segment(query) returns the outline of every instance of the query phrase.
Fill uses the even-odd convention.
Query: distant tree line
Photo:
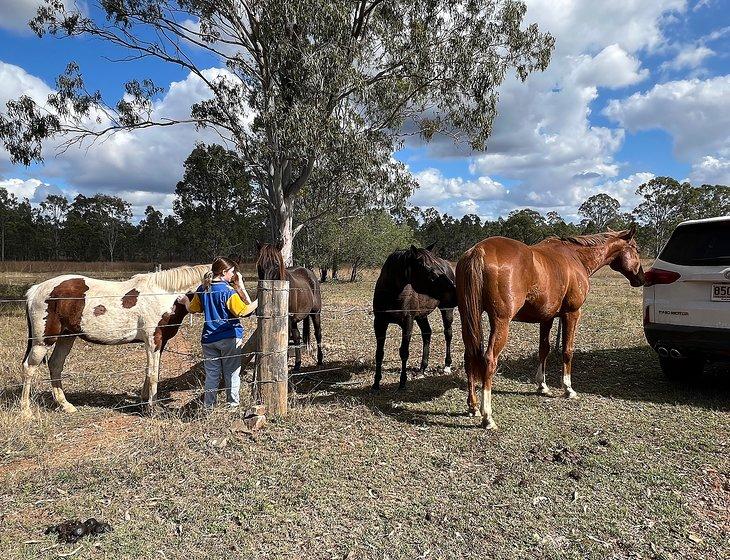
[[[474,213],[457,218],[430,208],[407,207],[407,201],[414,188],[413,179],[398,166],[384,165],[381,174],[332,182],[331,177],[313,178],[296,209],[296,221],[301,227],[295,239],[294,254],[298,264],[318,269],[322,279],[335,278],[356,280],[361,269],[380,266],[390,252],[413,243],[425,246],[435,242],[441,255],[454,261],[469,247],[488,236],[501,235],[533,244],[549,236],[568,236],[623,229],[637,222],[639,242],[645,256],[654,257],[679,221],[730,214],[730,188],[719,185],[695,186],[666,177],[656,177],[636,189],[641,201],[631,213],[621,213],[619,201],[604,192],[591,196],[579,206],[580,223],[567,222],[556,212],[541,213],[529,208],[516,210],[495,220],[483,220]],[[198,145],[184,162],[184,177],[176,186],[172,214],[166,216],[150,205],[139,222],[133,225],[130,203],[117,196],[98,194],[91,196],[80,194],[70,200],[60,195],[50,195],[38,205],[17,198],[0,187],[0,260],[136,261],[147,262],[201,262],[218,255],[233,255],[252,260],[256,240],[271,240],[273,230],[265,203],[257,199],[237,155],[217,145]],[[368,190],[362,181],[388,185]],[[348,267],[348,277],[341,278],[341,267]]]

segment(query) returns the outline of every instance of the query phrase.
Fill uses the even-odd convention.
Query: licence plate
[[[730,301],[730,284],[712,284],[711,301]]]

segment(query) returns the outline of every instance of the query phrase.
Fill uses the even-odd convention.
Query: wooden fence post
[[[285,416],[287,412],[288,396],[288,312],[289,282],[280,280],[258,280],[258,305],[257,309],[258,323],[257,332],[258,340],[257,349],[260,353],[256,358],[254,398],[257,402],[266,406],[267,417]]]

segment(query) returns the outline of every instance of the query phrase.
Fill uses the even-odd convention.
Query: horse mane
[[[272,279],[285,280],[286,278],[286,270],[281,252],[274,246],[270,244],[265,244],[261,246],[256,264],[258,269],[267,271],[272,269],[272,268],[278,272],[278,278],[274,278]]]
[[[210,264],[190,266],[186,265],[162,271],[136,275],[134,279],[148,278],[163,290],[169,292],[177,292],[196,287],[201,283],[206,272],[210,271]]]
[[[383,269],[392,269],[396,271],[404,271],[407,263],[408,254],[411,249],[399,249],[390,254],[383,265]],[[420,254],[423,255],[426,266],[439,271],[447,275],[452,272],[450,268],[444,260],[437,257],[429,251],[424,249]]]
[[[564,242],[586,247],[592,247],[604,245],[611,239],[617,237],[617,232],[605,232],[603,233],[589,234],[577,236],[559,237],[558,239]]]

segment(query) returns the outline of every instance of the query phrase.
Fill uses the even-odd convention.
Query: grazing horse
[[[92,343],[110,345],[138,342],[144,343],[147,355],[146,378],[140,396],[152,407],[156,396],[160,365],[160,355],[169,339],[175,336],[183,319],[187,313],[185,306],[177,302],[177,296],[196,289],[212,265],[185,266],[158,272],[136,275],[125,281],[100,280],[78,275],[66,275],[53,278],[32,286],[26,294],[26,311],[29,337],[23,364],[23,387],[21,399],[21,415],[30,417],[30,383],[38,367],[46,358],[49,350],[54,347],[48,362],[54,400],[65,412],[75,412],[76,408],[66,400],[61,383],[63,366],[76,338]],[[250,302],[241,274],[236,270],[233,283],[236,290],[245,302]]]
[[[376,283],[373,300],[374,328],[376,339],[376,367],[373,390],[377,391],[380,387],[386,333],[390,322],[399,325],[402,330],[402,340],[399,352],[402,363],[399,389],[404,389],[407,381],[406,370],[414,319],[420,328],[423,340],[423,350],[419,374],[424,374],[428,364],[431,335],[432,331],[427,316],[438,307],[441,312],[446,344],[445,373],[451,373],[451,350],[453,311],[456,304],[456,293],[454,272],[447,261],[436,256],[431,252],[435,243],[424,249],[412,245],[409,249],[395,251],[386,260]]]
[[[303,321],[303,337],[306,344],[310,344],[310,320],[313,326],[317,347],[317,365],[322,365],[323,361],[321,342],[321,297],[320,284],[313,272],[303,267],[295,267],[285,268],[283,258],[281,253],[282,245],[261,244],[257,240],[257,249],[258,255],[256,264],[259,280],[285,280],[289,282],[289,299],[288,303],[289,323],[289,337],[295,346],[296,357],[293,371],[298,372],[301,367],[301,347],[302,337],[299,331],[298,322]]]
[[[562,382],[566,398],[578,397],[571,386],[571,375],[575,330],[590,287],[589,277],[605,264],[624,275],[635,288],[645,284],[633,227],[629,230],[563,238],[549,238],[533,246],[528,246],[518,241],[501,237],[490,237],[470,248],[457,262],[456,282],[465,351],[465,365],[468,381],[468,409],[471,416],[481,416],[484,428],[494,428],[491,403],[491,388],[499,356],[507,341],[510,320],[540,324],[539,363],[535,380],[540,394],[551,394],[545,382],[545,367],[550,348],[550,331],[555,317],[560,317],[563,332],[562,351]],[[483,346],[481,316],[484,310],[489,315],[490,331],[486,353]],[[480,411],[476,406],[475,384],[478,377],[482,384],[482,397]]]

